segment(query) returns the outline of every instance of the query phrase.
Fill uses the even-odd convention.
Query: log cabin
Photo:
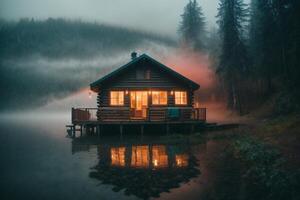
[[[80,125],[82,131],[82,126],[91,126],[97,128],[97,132],[100,132],[100,125],[116,124],[120,124],[120,132],[122,132],[122,125],[127,124],[138,124],[142,125],[161,124],[189,124],[193,125],[199,123],[204,123],[206,119],[206,108],[196,108],[194,105],[194,92],[200,88],[198,84],[173,70],[149,56],[145,54],[138,56],[134,51],[131,55],[131,60],[126,64],[90,84],[90,89],[97,94],[97,108],[72,108],[72,122],[73,126]],[[73,128],[74,133],[77,129]],[[141,130],[143,133],[143,125]]]

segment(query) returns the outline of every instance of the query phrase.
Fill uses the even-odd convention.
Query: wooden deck
[[[144,126],[159,125],[164,125],[166,133],[169,133],[170,127],[177,125],[187,126],[190,128],[190,132],[194,132],[195,126],[204,126],[206,122],[206,109],[204,108],[180,107],[179,109],[178,116],[174,117],[170,116],[168,112],[169,107],[161,107],[149,108],[147,111],[147,118],[132,118],[130,109],[122,107],[123,108],[113,107],[106,107],[101,109],[93,108],[72,108],[72,125],[67,125],[69,136],[76,137],[76,131],[80,131],[80,135],[82,136],[83,130],[87,133],[93,134],[100,135],[100,131],[102,126],[113,125],[119,126],[119,131],[122,138],[123,132],[123,127],[129,125],[139,125],[141,134],[144,134]],[[106,113],[103,118],[101,115],[104,109]]]
[[[132,109],[125,107],[102,107],[98,109],[96,108],[72,108],[72,124],[127,124],[161,124],[172,123],[170,124],[202,123],[206,121],[206,108],[180,107],[152,107],[147,109],[147,116],[143,118],[138,118],[132,117]],[[170,115],[170,109],[176,109],[176,113],[175,116]]]

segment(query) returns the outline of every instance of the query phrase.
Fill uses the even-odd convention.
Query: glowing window
[[[186,105],[187,103],[187,92],[185,91],[175,91],[175,104],[180,105]]]
[[[124,91],[111,91],[110,94],[110,105],[124,105]]]
[[[167,103],[167,92],[165,91],[152,91],[152,104],[157,105],[166,105]]]

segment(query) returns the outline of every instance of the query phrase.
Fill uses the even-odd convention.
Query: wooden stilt
[[[86,135],[89,135],[89,128],[86,124],[85,131],[86,129]]]
[[[83,129],[81,124],[80,127],[80,137],[82,137],[83,133],[82,134]]]
[[[100,136],[100,131],[101,133],[100,126],[99,124],[97,127],[97,136],[101,137]]]
[[[74,138],[76,137],[76,125],[72,126],[73,139]]]
[[[144,125],[141,125],[141,136],[143,139],[144,131]]]
[[[120,125],[120,136],[122,140],[123,137],[123,125]]]
[[[169,128],[170,130],[169,124],[166,124],[166,132],[168,136],[169,134]]]
[[[191,134],[194,133],[195,126],[193,125],[195,124],[191,124],[191,128],[190,131],[191,129]]]

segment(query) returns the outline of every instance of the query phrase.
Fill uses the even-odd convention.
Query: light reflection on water
[[[184,185],[188,184],[192,179],[196,179],[200,175],[199,164],[197,157],[197,153],[203,144],[199,145],[191,144],[184,141],[178,141],[169,143],[166,139],[164,143],[159,143],[160,140],[152,140],[151,141],[137,139],[129,142],[123,139],[122,141],[112,141],[104,137],[100,141],[98,137],[89,137],[77,138],[72,141],[72,153],[75,155],[85,152],[97,152],[98,158],[97,164],[92,167],[89,176],[93,179],[97,180],[103,185],[108,185],[112,186],[112,191],[123,194],[127,196],[135,196],[143,199],[147,199],[151,197],[159,198],[162,193],[169,193],[175,189],[179,190]],[[95,139],[98,143],[99,144],[95,144]]]
[[[200,192],[203,185],[203,181],[207,175],[205,161],[207,144],[201,144],[193,145],[179,141],[175,143],[161,143],[159,139],[127,141],[125,136],[122,141],[107,141],[100,138],[100,142],[87,142],[77,138],[73,140],[66,137],[66,130],[65,126],[69,120],[64,114],[59,117],[34,117],[34,114],[17,118],[9,117],[1,119],[0,141],[1,171],[0,188],[3,199],[123,199],[132,199],[154,197],[158,197],[162,199],[199,199]]]

